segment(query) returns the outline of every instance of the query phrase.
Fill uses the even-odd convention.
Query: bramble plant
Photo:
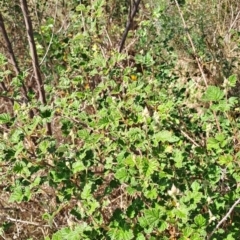
[[[237,0],[230,3],[216,1],[206,10],[204,1],[169,1],[158,0],[142,2],[138,6],[136,1],[107,1],[103,0],[58,2],[50,1],[28,2],[21,0],[15,6],[10,0],[0,4],[3,10],[0,14],[1,41],[5,45],[1,48],[0,61],[1,75],[0,112],[0,125],[1,207],[0,236],[4,239],[43,239],[47,240],[82,239],[112,239],[116,240],[169,239],[191,240],[214,239],[238,239],[240,218],[238,209],[240,200],[239,185],[240,180],[239,115],[239,70],[236,59],[239,54],[239,17]],[[212,39],[210,21],[216,28],[216,43]],[[225,44],[235,50],[228,53]],[[24,10],[32,17],[28,21]],[[213,72],[214,66],[219,73]]]

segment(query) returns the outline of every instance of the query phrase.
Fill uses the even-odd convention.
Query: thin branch
[[[54,31],[52,31],[51,38],[49,44],[45,53],[40,63],[41,66],[44,61],[49,51],[53,41]],[[54,28],[56,20],[58,7],[58,1],[56,1],[55,15],[54,17],[53,28]]]
[[[13,222],[21,223],[24,224],[38,226],[42,226],[49,227],[49,225],[43,225],[39,223],[27,221],[22,220],[18,219],[10,218],[12,217],[7,217],[6,220]]]
[[[0,13],[0,29],[2,33],[4,40],[6,44],[7,50],[9,54],[10,59],[9,60],[12,65],[13,65],[16,75],[19,75],[20,73],[20,69],[17,63],[15,55],[10,41],[6,30],[3,18],[1,12]],[[24,100],[27,101],[28,101],[27,93],[27,89],[24,83],[22,83],[23,95]]]
[[[133,20],[135,16],[139,6],[141,0],[136,0],[138,1],[133,0],[133,8],[132,10],[130,6],[130,9],[128,21],[126,25],[125,30],[122,37],[119,49],[120,54],[121,53],[123,49],[127,36],[133,22]]]
[[[225,222],[234,209],[240,202],[240,197],[239,199],[235,201],[235,202],[232,206],[227,213],[221,220],[214,229],[209,235],[207,238],[207,240],[211,240],[210,239],[214,233],[223,223],[224,222]]]
[[[179,13],[180,16],[184,27],[187,33],[187,36],[193,51],[197,64],[202,76],[206,87],[208,86],[206,78],[203,70],[202,65],[199,58],[195,47],[191,37],[188,30],[186,29],[188,29],[182,13],[179,5],[177,0],[175,0],[176,5],[178,9]]]
[[[190,141],[197,147],[201,146],[195,141],[186,133],[182,130],[181,129],[181,133]]]
[[[232,22],[224,38],[225,40],[226,38],[230,33],[232,29],[237,21],[240,14],[240,11],[239,11],[236,16],[234,20]]]
[[[27,34],[30,50],[32,59],[32,63],[35,76],[38,86],[39,96],[41,103],[45,105],[46,104],[46,100],[44,88],[42,79],[39,67],[38,56],[37,57],[36,45],[34,40],[32,23],[30,17],[26,0],[20,0],[22,10],[25,22],[25,25],[27,30]]]
[[[30,51],[32,59],[32,63],[35,77],[38,87],[39,97],[42,104],[45,105],[47,104],[45,93],[44,84],[41,76],[40,67],[39,63],[38,58],[35,41],[34,40],[33,30],[32,23],[29,13],[27,4],[26,0],[20,0],[22,12],[23,12],[24,19],[27,32],[28,41],[29,43]],[[52,135],[52,132],[51,123],[47,123],[47,131],[49,135]]]

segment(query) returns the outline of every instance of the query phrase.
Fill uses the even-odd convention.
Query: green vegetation
[[[0,3],[0,50],[0,235],[2,239],[28,239],[61,240],[96,239],[131,240],[156,239],[184,240],[221,239],[231,240],[239,238],[240,223],[240,131],[239,108],[240,71],[239,67],[240,51],[240,1],[214,0],[188,0],[184,1],[152,0],[141,1],[138,7],[136,1],[116,1],[110,0],[72,1],[28,1],[28,14],[25,0],[13,1],[5,0]],[[124,40],[124,30],[127,34]]]

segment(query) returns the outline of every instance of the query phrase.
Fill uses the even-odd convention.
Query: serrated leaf
[[[161,232],[165,231],[168,227],[168,223],[165,221],[161,221],[160,226],[158,229],[159,232]]]
[[[135,158],[135,156],[133,155],[128,156],[125,160],[124,158],[123,162],[126,166],[133,167],[134,167],[136,163]]]
[[[176,150],[175,152],[174,150],[174,155],[173,160],[174,158],[176,168],[181,168],[182,166],[182,162],[184,158],[182,152],[180,150]]]
[[[146,198],[153,200],[157,198],[158,194],[157,188],[153,188],[149,190],[145,190],[143,193]]]
[[[49,142],[50,144],[49,140],[44,140],[39,144],[39,148],[43,154],[46,154],[49,146]]]
[[[6,113],[2,113],[1,115],[0,113],[0,124],[5,124],[10,122],[11,121],[11,117],[10,114]]]
[[[108,237],[109,235],[110,239],[115,240],[130,240],[134,238],[133,232],[130,228],[130,230],[121,229],[117,228],[113,228],[108,231]]]
[[[218,133],[217,135],[216,133],[215,139],[219,141],[219,142],[223,142],[226,138],[226,137],[224,133]]]
[[[139,233],[136,239],[137,240],[145,240],[146,239],[142,233]]]
[[[219,141],[218,141],[214,138],[211,137],[207,139],[207,149],[209,150],[214,149],[218,150],[220,148],[219,143]]]
[[[21,186],[18,186],[14,188],[13,192],[10,197],[9,201],[12,202],[16,202],[20,203],[23,199],[24,196],[23,191]]]
[[[233,161],[233,159],[232,155],[226,154],[227,155],[220,156],[218,162],[220,165],[227,165]]]
[[[224,92],[218,87],[214,86],[209,86],[206,91],[206,92],[202,97],[202,101],[208,102],[211,101],[217,101],[221,100],[224,96]]]
[[[188,218],[187,219],[188,215],[188,210],[184,207],[182,207],[178,209],[174,209],[174,212],[176,216],[177,217],[183,221],[187,220]]]
[[[56,151],[58,153],[64,153],[68,151],[69,146],[67,144],[63,144],[59,146]]]
[[[148,169],[146,173],[146,176],[149,176],[153,174],[155,172],[153,171],[158,171],[159,166],[159,162],[155,159],[151,159],[149,160],[148,161]]]
[[[82,192],[81,195],[82,200],[83,199],[87,199],[92,197],[91,191],[92,187],[92,183],[87,183],[84,187]]]
[[[24,139],[24,135],[22,130],[20,129],[16,129],[13,133],[10,138],[13,143],[18,143],[22,140]]]
[[[198,192],[200,188],[201,188],[199,183],[195,181],[191,184],[191,187],[193,191],[194,192]]]
[[[83,130],[79,130],[77,133],[77,135],[80,139],[84,140],[87,140],[89,138],[90,134],[88,130],[86,129],[81,129]]]
[[[149,226],[148,220],[144,217],[139,217],[138,220],[139,223],[142,228],[145,228]]]
[[[141,164],[138,165],[138,167],[143,173],[147,178],[151,176],[154,172],[158,170],[159,164],[157,160],[155,159],[147,160],[149,159],[142,159],[142,160],[140,163],[139,161],[137,162]]]
[[[79,161],[74,162],[72,165],[73,172],[74,174],[82,171],[86,169],[86,168],[81,160],[77,160]]]
[[[229,76],[228,80],[229,86],[234,87],[236,86],[237,78],[237,77],[234,73],[234,75]]]
[[[158,142],[156,143],[161,142],[167,142],[171,143],[176,142],[180,139],[179,138],[173,135],[172,132],[165,130],[163,131],[161,131],[157,133],[153,136],[154,140]]]
[[[117,170],[115,174],[116,179],[118,179],[121,183],[126,182],[128,181],[129,177],[128,172],[126,168],[121,168]]]
[[[194,219],[195,224],[199,227],[201,227],[205,226],[207,221],[206,220],[200,213],[199,215],[197,215]]]
[[[187,226],[186,227],[183,231],[183,236],[187,238],[188,237],[192,234],[195,230],[194,231],[191,227]]]
[[[162,214],[159,209],[155,208],[151,209],[149,209],[144,211],[144,215],[145,219],[148,224],[148,226],[152,227],[156,227],[159,223],[161,219]]]
[[[34,180],[32,184],[31,183],[31,187],[34,187],[39,185],[41,181],[41,179],[38,175]]]

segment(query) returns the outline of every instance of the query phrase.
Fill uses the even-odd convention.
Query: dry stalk
[[[35,77],[38,87],[39,98],[42,104],[45,105],[47,104],[45,93],[44,84],[41,76],[40,67],[39,63],[38,58],[35,41],[34,38],[32,22],[29,14],[27,2],[26,0],[21,0],[20,2],[23,15],[27,32],[27,34],[30,50],[31,55],[32,59],[32,63]],[[47,123],[47,133],[50,135],[52,135],[52,130],[51,123]]]
[[[235,201],[235,202],[224,217],[222,218],[214,229],[209,235],[207,238],[207,240],[211,240],[210,239],[216,230],[221,226],[223,222],[225,222],[234,209],[240,202],[240,197],[239,199]]]
[[[179,5],[177,0],[175,0],[176,5],[178,9],[180,17],[181,17],[182,22],[187,34],[188,39],[192,48],[195,58],[196,61],[199,69],[201,73],[203,79],[206,87],[208,86],[207,82],[203,69],[200,59],[197,54],[197,52],[194,44],[188,30],[187,25],[184,18]]]

